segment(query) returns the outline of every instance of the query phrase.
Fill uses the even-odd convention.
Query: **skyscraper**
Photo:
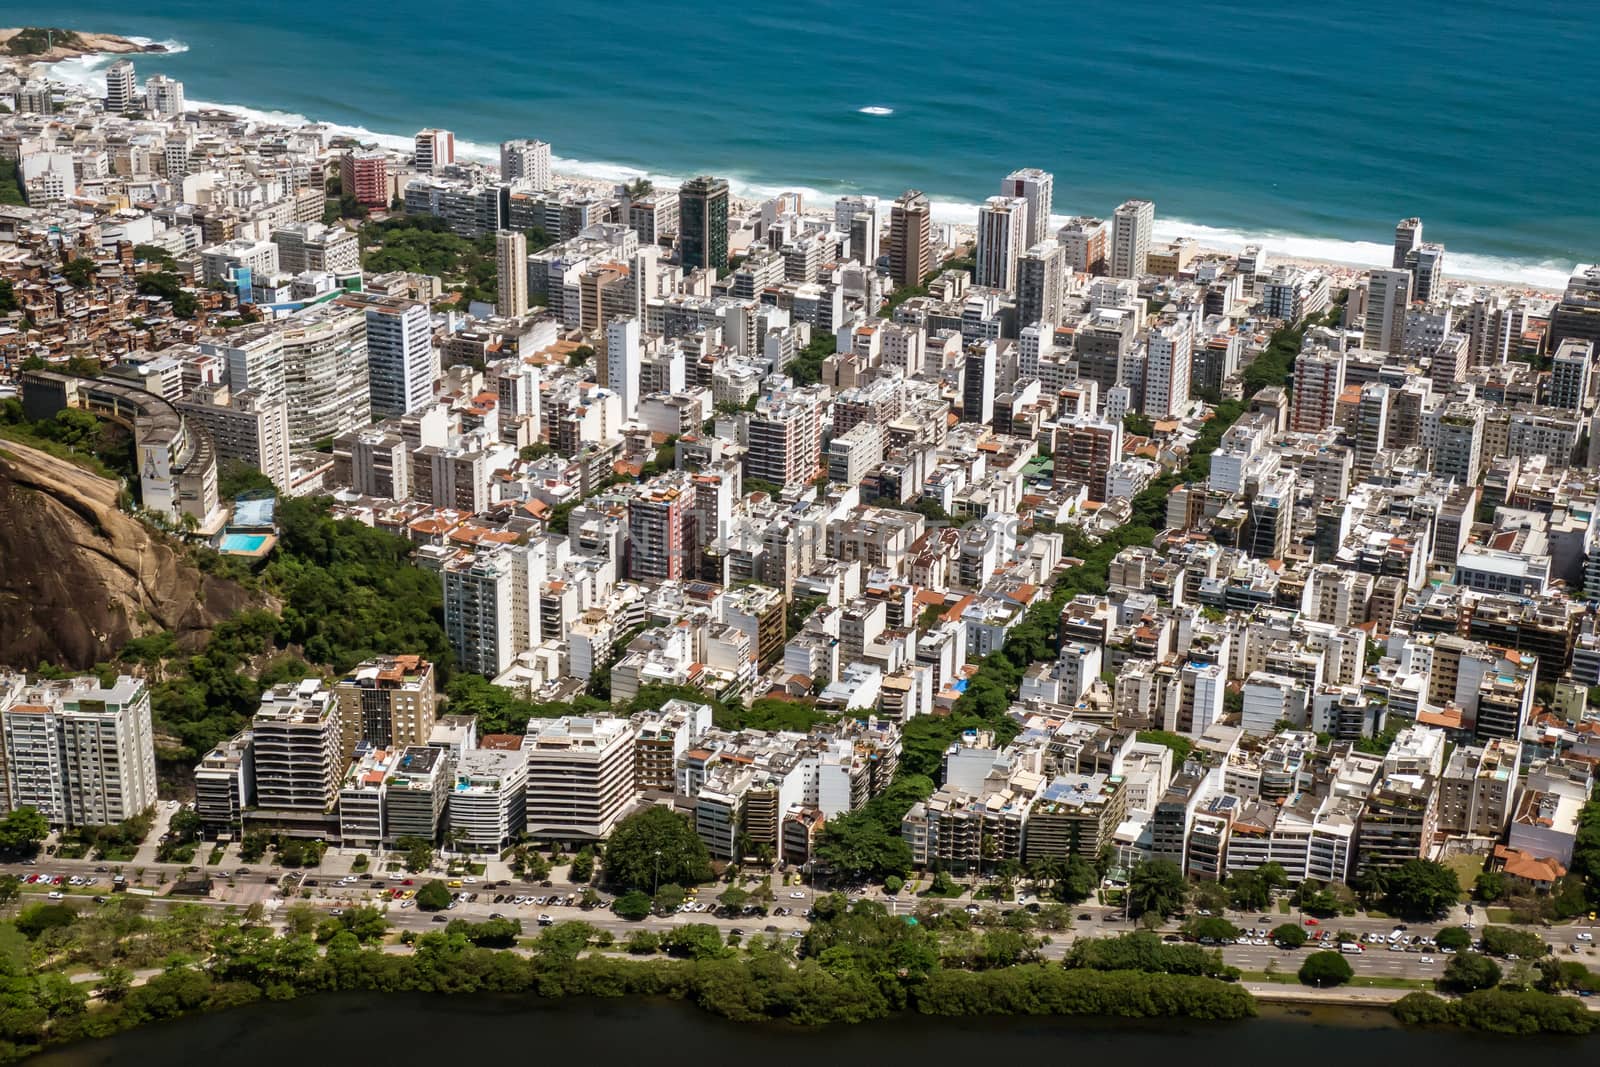
[[[440,129],[430,128],[419,131],[415,136],[414,141],[415,162],[417,169],[424,174],[434,174],[455,162],[455,145],[453,132]]]
[[[146,81],[146,96],[145,107],[160,116],[169,117],[181,115],[185,109],[184,87],[182,82],[160,75],[155,75]]]
[[[1412,297],[1415,302],[1426,304],[1432,301],[1441,290],[1444,249],[1442,244],[1426,243],[1407,255],[1406,266],[1412,275]]]
[[[402,416],[423,407],[432,400],[435,365],[430,316],[426,304],[401,298],[369,294],[349,294],[340,298],[338,303],[362,310],[365,316],[367,374],[371,413],[381,417]]]
[[[926,196],[918,190],[907,190],[895,202],[891,209],[890,230],[890,273],[896,287],[919,286],[932,265],[930,204]]]
[[[1148,334],[1144,410],[1146,414],[1156,418],[1165,418],[1182,411],[1189,399],[1193,346],[1193,333],[1188,317],[1176,317],[1153,325]]]
[[[640,374],[642,359],[640,323],[636,318],[617,318],[607,324],[605,334],[605,356],[606,386],[616,393],[621,401],[622,416],[625,420],[634,417],[639,402]]]
[[[1342,353],[1325,349],[1315,349],[1297,356],[1294,367],[1289,429],[1294,432],[1317,433],[1332,426],[1336,420],[1337,404],[1344,387],[1345,357]]]
[[[1137,278],[1144,275],[1154,222],[1154,204],[1149,200],[1135,199],[1126,201],[1117,208],[1113,215],[1109,274],[1114,277]]]
[[[1411,274],[1407,271],[1374,269],[1369,275],[1363,343],[1365,348],[1395,353],[1403,352],[1406,312],[1410,302]]]
[[[1591,375],[1593,359],[1593,342],[1568,337],[1559,343],[1553,358],[1549,385],[1548,404],[1553,407],[1576,411],[1586,411],[1591,391]]]
[[[684,182],[679,192],[679,240],[680,262],[685,271],[703,268],[712,269],[719,277],[726,273],[728,265],[728,230],[729,188],[726,180],[710,176],[700,176]]]
[[[968,348],[963,369],[963,399],[961,412],[962,422],[984,425],[992,424],[994,417],[997,353],[993,342],[975,344]]]
[[[975,284],[1011,292],[1016,286],[1017,261],[1022,252],[1031,245],[1023,242],[1029,227],[1028,204],[1024,198],[996,196],[988,198],[979,211],[974,274]]]
[[[498,232],[496,240],[497,286],[496,312],[499,316],[517,318],[527,314],[529,306],[527,273],[528,269],[526,237],[520,230],[506,230]]]
[[[433,664],[417,655],[383,655],[360,664],[334,685],[334,693],[340,710],[343,759],[351,759],[358,743],[366,741],[383,748],[426,745],[436,719],[436,689]]]
[[[1058,322],[1065,288],[1066,257],[1061,245],[1053,238],[1048,237],[1027,250],[1018,261],[1017,274],[1017,309],[1019,327],[1042,322]]]
[[[1401,220],[1396,226],[1393,253],[1392,268],[1396,270],[1408,269],[1407,258],[1421,246],[1422,238],[1422,223],[1419,218],[1413,217]]]
[[[500,147],[500,162],[501,178],[506,181],[515,182],[523,189],[537,191],[548,190],[551,186],[550,144],[532,139],[517,139],[503,142]]]
[[[1053,194],[1053,174],[1037,168],[1024,168],[1012,172],[1001,183],[1001,196],[1020,197],[1027,201],[1028,211],[1027,217],[1028,223],[1026,239],[1021,244],[1021,248],[1031,248],[1050,235]]]
[[[125,58],[112,64],[107,70],[106,79],[107,91],[105,109],[108,113],[124,113],[135,108],[138,102],[137,80],[133,63]]]

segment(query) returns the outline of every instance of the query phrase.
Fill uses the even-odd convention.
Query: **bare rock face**
[[[6,440],[0,443],[0,665],[29,668],[45,660],[61,668],[84,669],[111,659],[130,638],[171,629],[185,648],[198,648],[216,623],[250,604],[251,596],[236,583],[201,573],[168,540],[117,509],[118,484],[35,449]]]

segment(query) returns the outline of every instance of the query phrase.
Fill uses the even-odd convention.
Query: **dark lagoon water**
[[[682,1003],[638,1000],[544,1002],[513,998],[448,998],[401,995],[345,994],[258,1005],[189,1019],[48,1052],[29,1061],[34,1067],[92,1067],[157,1064],[258,1067],[340,1064],[346,1067],[548,1063],[569,1067],[712,1065],[738,1064],[753,1067],[842,1067],[846,1065],[957,1065],[1112,1064],[1131,1067],[1162,1063],[1236,1067],[1357,1067],[1366,1062],[1467,1067],[1504,1067],[1510,1057],[1587,1060],[1600,1050],[1600,1040],[1573,1038],[1495,1038],[1477,1034],[1402,1030],[1383,1011],[1265,1009],[1263,1018],[1218,1024],[1155,1020],[1117,1021],[1025,1017],[948,1019],[917,1016],[813,1031],[729,1023]]]

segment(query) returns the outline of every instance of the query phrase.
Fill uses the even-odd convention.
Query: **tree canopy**
[[[609,885],[622,890],[643,890],[654,893],[659,886],[670,884],[688,886],[710,881],[712,874],[708,850],[688,820],[665,807],[653,806],[620,820],[613,831],[604,851],[604,874]]]

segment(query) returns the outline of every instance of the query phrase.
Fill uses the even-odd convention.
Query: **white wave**
[[[1283,256],[1361,267],[1385,266],[1391,261],[1392,245],[1377,242],[1351,241],[1266,231],[1246,232],[1157,215],[1154,237],[1163,241],[1188,236],[1206,248],[1233,252],[1252,244]],[[1447,250],[1445,276],[1466,280],[1504,283],[1559,290],[1564,287],[1575,265],[1559,260],[1526,261]],[[402,152],[413,148],[412,136],[383,133],[359,126],[329,122],[318,123],[299,113],[252,108],[244,105],[190,100],[187,108],[221,110],[261,124],[292,127],[319,125],[332,134]],[[552,157],[552,169],[561,175],[619,183],[646,178],[663,185],[677,184],[688,176],[654,172],[628,164]],[[816,209],[841,193],[728,174],[731,193],[741,199],[765,200],[783,193],[799,193],[809,208]],[[99,54],[61,61],[50,66],[51,77],[68,84],[104,93],[104,68],[119,56]],[[930,205],[932,220],[945,225],[975,227],[979,204],[960,200],[933,200]],[[490,164],[498,164],[498,146],[456,139],[457,157]],[[182,41],[163,41],[171,54],[188,50]],[[874,114],[891,109],[863,108],[861,112]],[[1066,216],[1052,216],[1053,225],[1064,224]],[[878,194],[891,200],[899,189]],[[148,38],[128,38],[140,44],[151,43]]]
[[[888,116],[894,113],[894,108],[879,106],[866,106],[858,109],[859,113],[872,116]]]
[[[126,39],[142,47],[147,48],[153,45],[159,45],[164,50],[159,53],[150,53],[154,55],[175,55],[189,51],[190,47],[187,43],[176,39],[166,39],[160,40],[139,36],[128,36]]]
[[[1258,245],[1268,252],[1289,257],[1362,267],[1388,267],[1392,262],[1392,244],[1367,241],[1354,241],[1272,232],[1242,232],[1158,215],[1153,236],[1163,241],[1187,236],[1206,248],[1235,252],[1247,245]],[[1527,261],[1446,250],[1444,272],[1447,277],[1473,281],[1511,283],[1549,289],[1563,289],[1574,265],[1554,260]]]
[[[158,40],[140,36],[130,36],[125,39],[143,47],[159,44],[166,50],[161,53],[131,53],[127,54],[93,53],[71,58],[47,65],[48,76],[70,87],[81,89],[89,93],[103,95],[105,91],[105,68],[115,61],[125,58],[137,63],[143,58],[161,58],[189,51],[189,44],[176,39]]]

